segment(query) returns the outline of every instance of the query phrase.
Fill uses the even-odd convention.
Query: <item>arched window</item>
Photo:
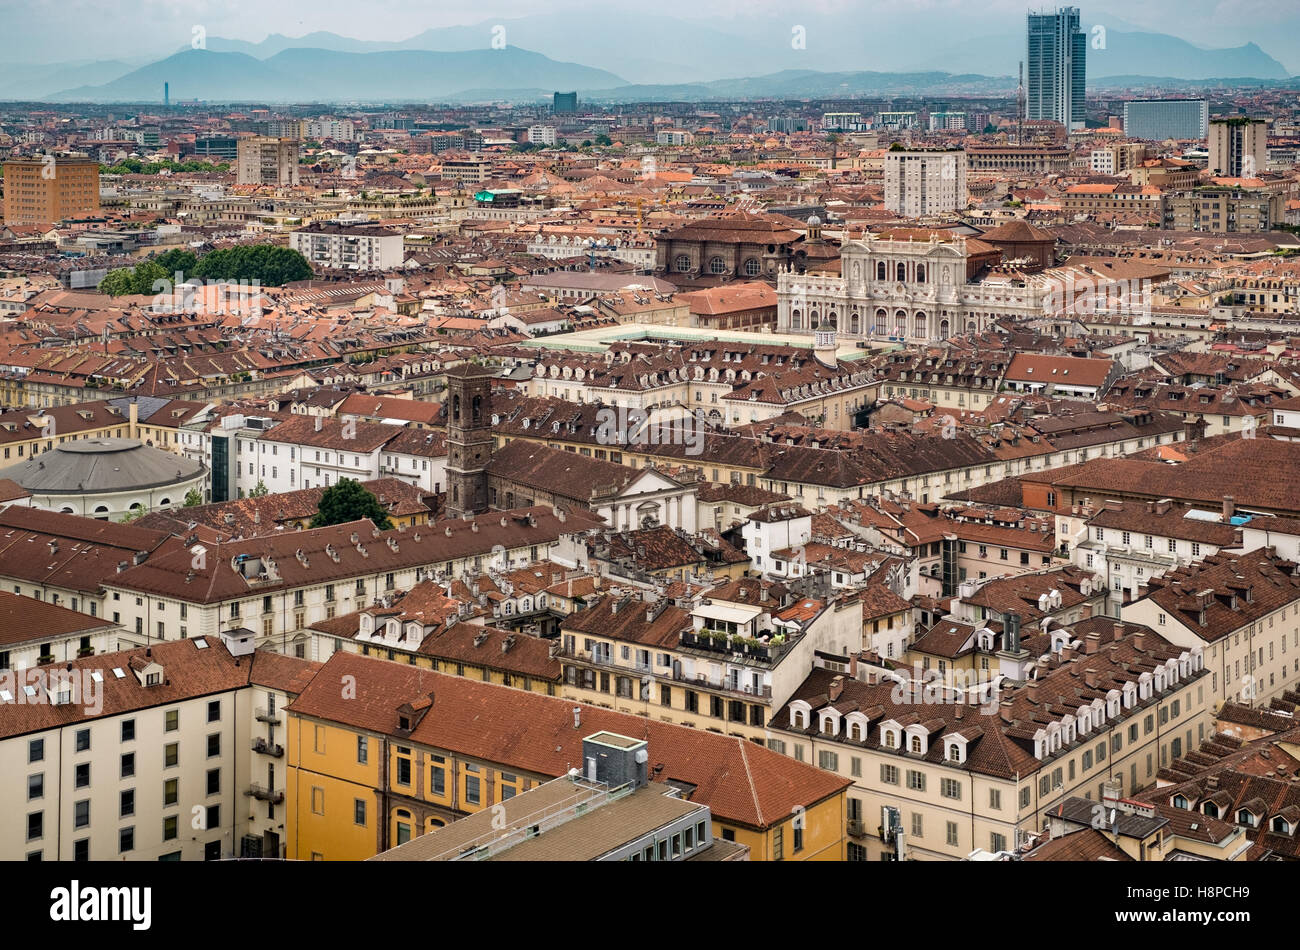
[[[850,333],[857,334],[861,333],[861,320],[860,315],[856,312],[852,312],[850,319]]]
[[[761,266],[759,260],[754,258],[749,258],[744,262],[743,271],[746,276],[753,277],[758,276],[761,272]]]
[[[791,313],[791,329],[801,329],[802,325],[802,318],[799,310],[793,310]]]
[[[918,338],[928,338],[928,323],[927,318],[924,312],[918,312],[914,317],[914,336]]]
[[[714,275],[721,275],[727,273],[727,266],[725,260],[721,257],[712,257],[709,262],[709,272]]]
[[[905,282],[906,276],[906,271],[905,264],[899,262],[896,267],[896,280],[899,282]]]
[[[853,741],[862,741],[862,732],[861,725],[855,722],[851,725],[849,738]]]
[[[802,729],[806,727],[805,717],[803,711],[794,711],[793,716],[793,724],[795,729]]]
[[[674,270],[680,273],[685,273],[691,271],[691,260],[688,255],[682,254],[675,257]]]
[[[888,316],[886,310],[882,308],[876,310],[872,330],[872,334],[883,335],[887,335],[888,327]]]
[[[924,264],[918,264],[916,268],[916,282],[921,283],[926,283],[926,269]]]
[[[879,261],[876,266],[876,280],[883,281],[887,279],[885,262]]]
[[[910,748],[913,753],[922,753],[922,741],[920,735],[913,735],[911,738]]]

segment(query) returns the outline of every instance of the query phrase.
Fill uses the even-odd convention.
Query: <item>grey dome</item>
[[[9,478],[33,494],[103,494],[166,486],[190,481],[205,472],[205,466],[188,458],[146,445],[135,439],[113,438],[96,438],[70,441],[58,445],[51,450],[0,470],[0,478]]]

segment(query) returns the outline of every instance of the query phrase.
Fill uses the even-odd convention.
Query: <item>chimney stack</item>
[[[1146,636],[1144,632],[1138,632],[1133,635],[1133,641],[1135,649],[1139,651],[1143,651],[1145,647]]]
[[[1099,674],[1095,669],[1087,668],[1084,672],[1084,678],[1086,683],[1089,688],[1094,689],[1098,688],[1099,684]]]
[[[1083,653],[1086,655],[1093,655],[1097,653],[1100,643],[1100,634],[1093,632],[1086,635],[1083,642]]]
[[[837,676],[832,679],[830,685],[828,694],[830,703],[838,701],[843,691],[843,676]]]
[[[1235,514],[1235,500],[1233,496],[1229,495],[1223,495],[1222,519],[1226,524]]]
[[[1124,636],[1125,627],[1123,623],[1119,621],[1113,622],[1113,641],[1117,642],[1122,640]]]
[[[1013,706],[1013,702],[1009,700],[1004,700],[999,705],[999,714],[1002,721],[1008,723],[1014,723],[1014,718],[1012,712]]]

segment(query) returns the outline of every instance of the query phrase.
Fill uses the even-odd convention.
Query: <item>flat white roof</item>
[[[748,622],[758,616],[763,612],[761,608],[753,606],[740,606],[725,604],[714,603],[700,606],[693,610],[693,614],[705,618],[725,621],[739,624]]]

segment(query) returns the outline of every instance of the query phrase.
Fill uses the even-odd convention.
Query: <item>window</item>
[[[135,772],[135,753],[126,753],[121,755],[121,762],[120,777],[124,778],[134,776]]]
[[[1001,790],[995,788],[990,789],[989,800],[989,806],[991,810],[1001,810]]]
[[[368,737],[364,736],[357,736],[357,760],[358,764],[367,764],[368,760]]]
[[[79,828],[88,827],[90,820],[90,804],[89,800],[83,800],[74,803],[74,827]]]
[[[75,742],[75,751],[80,752],[90,750],[90,729],[81,729],[76,733]]]
[[[178,793],[179,783],[177,779],[167,779],[164,783],[164,789],[163,802],[164,806],[175,805],[178,801]]]
[[[164,818],[163,825],[163,840],[176,840],[178,831],[178,820],[177,816],[169,816]]]
[[[80,763],[75,766],[74,773],[74,787],[78,789],[90,786],[90,763]]]
[[[28,801],[37,800],[43,798],[43,772],[28,776]]]
[[[944,778],[941,782],[941,796],[947,798],[956,800],[960,800],[962,788],[960,782],[954,779]]]
[[[882,764],[881,769],[881,781],[885,784],[897,785],[899,781],[899,771],[897,767],[889,764]]]
[[[397,771],[395,782],[399,785],[406,786],[410,786],[412,782],[410,748],[398,747],[398,756],[396,761]]]
[[[367,810],[365,800],[361,799],[354,799],[354,823],[364,827],[367,823]]]
[[[43,837],[43,812],[37,812],[28,814],[27,833],[27,840],[29,841]]]
[[[44,739],[34,739],[29,741],[29,745],[28,760],[29,764],[42,761],[44,756]]]
[[[208,707],[207,722],[213,722],[220,721],[221,715],[221,705],[219,700],[215,700],[208,703]]]
[[[206,793],[209,795],[219,794],[221,786],[221,771],[217,768],[207,770],[206,775]]]
[[[179,723],[178,719],[179,715],[179,710],[170,710],[165,712],[165,724],[164,731],[168,732],[177,731],[179,727]]]
[[[165,746],[164,755],[164,767],[170,767],[178,765],[178,743],[172,743]]]
[[[946,823],[946,844],[951,847],[957,847],[959,843],[958,836],[958,824],[950,821]]]
[[[916,770],[908,770],[907,775],[907,787],[914,790],[925,791],[925,774]]]
[[[134,849],[134,826],[120,829],[119,834],[119,853],[124,853]]]
[[[313,813],[317,815],[324,815],[324,788],[317,786],[313,786],[311,792],[311,808]]]
[[[466,776],[465,783],[465,800],[467,804],[477,805],[481,804],[481,780],[476,776]]]
[[[923,816],[919,813],[912,813],[911,820],[912,831],[911,832],[914,838],[923,838]]]
[[[832,751],[823,750],[819,752],[819,767],[825,770],[832,771],[838,771],[838,754]]]
[[[133,719],[131,720],[124,720],[121,724],[121,742],[133,741],[135,737],[135,723]]]
[[[128,789],[120,792],[119,799],[119,813],[120,817],[128,817],[135,814],[135,789]]]

